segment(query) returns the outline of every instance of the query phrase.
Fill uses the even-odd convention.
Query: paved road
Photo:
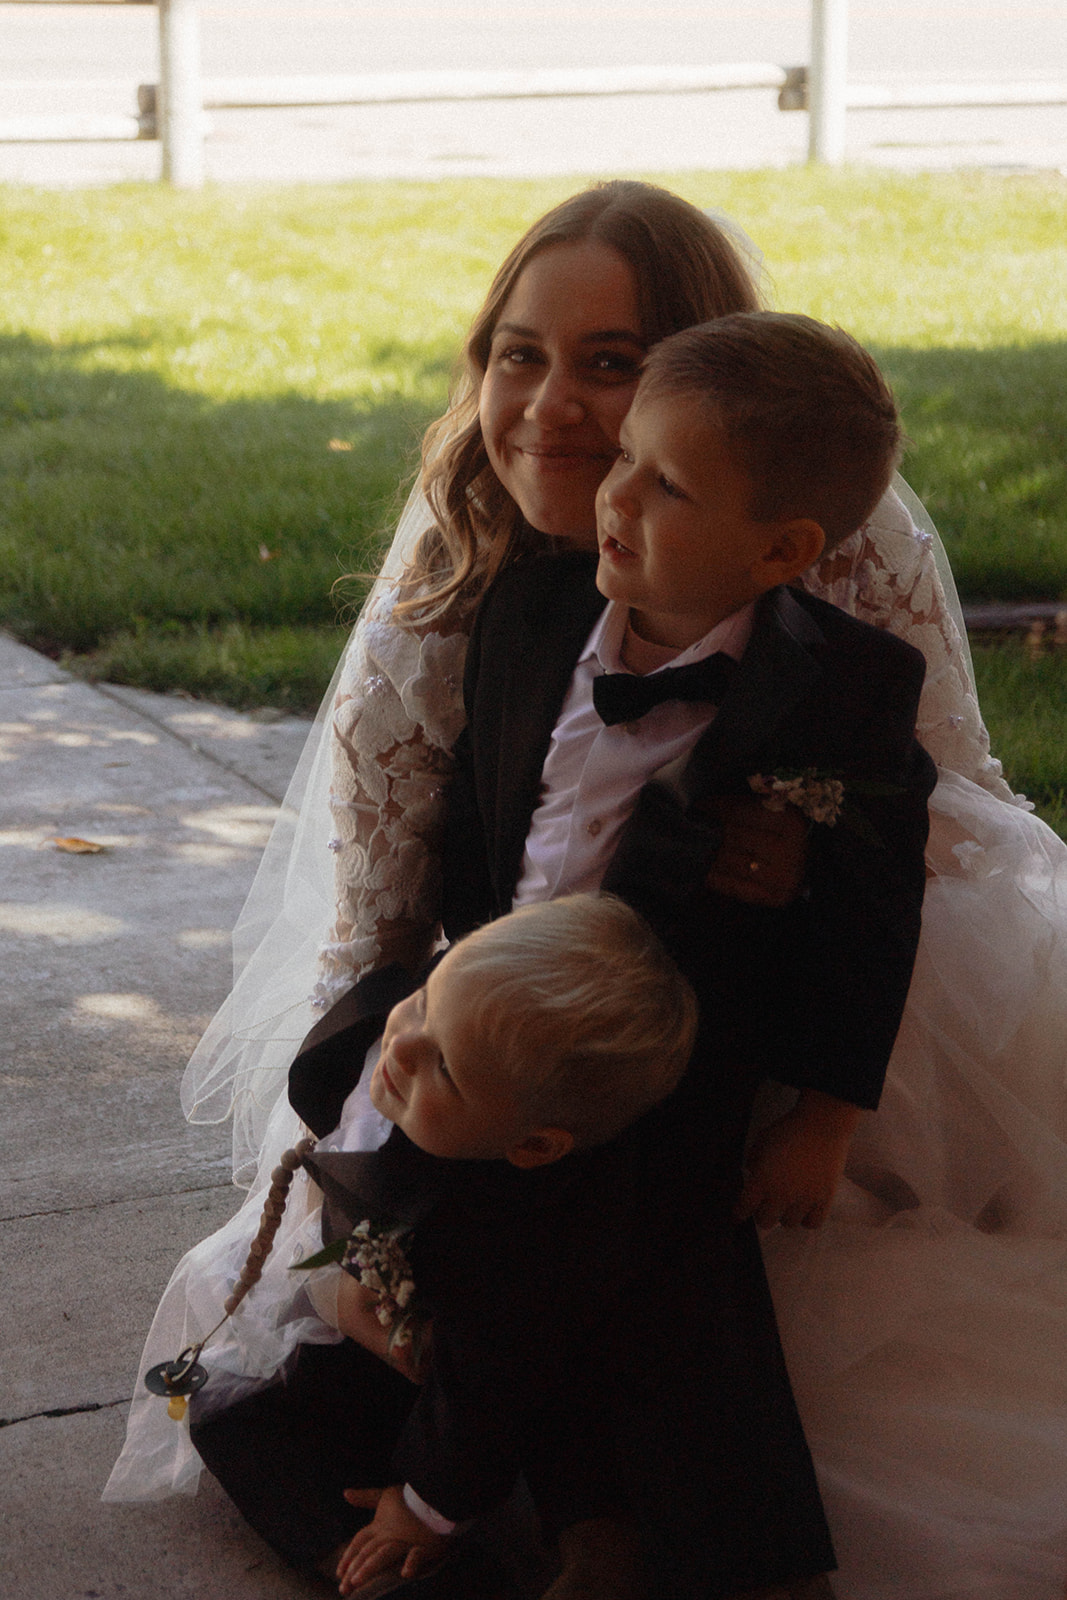
[[[601,0],[425,0],[205,0],[201,7],[205,69],[211,73],[358,72],[413,67],[489,68],[766,60],[787,64],[807,59],[810,0]],[[887,74],[962,77],[1050,76],[1067,68],[1067,7],[1057,0],[854,0],[850,8],[850,70],[860,78]],[[154,15],[151,6],[0,5],[0,55],[4,77],[112,77],[119,62],[141,72],[154,63]]]
[[[777,111],[772,93],[733,91],[714,95],[422,106],[215,113],[206,147],[207,176],[219,180],[624,172],[784,165],[804,158],[807,118]],[[355,72],[408,68],[485,68],[657,64],[763,60],[789,66],[808,56],[809,0],[635,0],[575,5],[568,0],[305,0],[205,0],[201,10],[205,75]],[[850,12],[850,73],[855,80],[937,78],[1021,79],[1067,77],[1067,6],[1057,0],[944,0],[936,7],[914,0],[853,0]],[[0,115],[48,110],[132,111],[137,83],[158,78],[155,8],[151,6],[9,4],[0,2]],[[852,112],[848,129],[848,159],[911,167],[1067,168],[1067,107],[1021,110]],[[142,145],[0,145],[0,180],[74,184],[158,175],[159,146]]]

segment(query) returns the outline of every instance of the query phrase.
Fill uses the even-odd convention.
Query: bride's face
[[[479,416],[489,460],[500,481],[533,528],[578,547],[596,549],[595,493],[617,454],[619,428],[632,399],[647,346],[641,330],[635,282],[629,264],[613,248],[590,240],[549,246],[527,263],[504,305],[494,331],[480,395]]]

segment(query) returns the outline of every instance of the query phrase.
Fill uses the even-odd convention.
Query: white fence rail
[[[206,79],[203,86],[203,105],[210,109],[468,101],[493,99],[558,98],[610,95],[649,95],[690,93],[742,88],[780,90],[786,81],[787,70],[772,64],[759,62],[705,66],[627,67],[592,69],[541,69],[525,71],[446,71],[432,70],[321,77],[237,78]]]
[[[746,89],[777,91],[779,108],[809,112],[808,157],[831,165],[843,160],[847,110],[1067,104],[1067,79],[1049,82],[849,84],[847,78],[848,0],[812,0],[810,66],[786,68],[763,62],[694,66],[508,71],[410,71],[337,76],[202,79],[200,72],[199,0],[133,0],[157,5],[159,21],[160,84],[139,87],[137,113],[98,115],[70,113],[0,117],[0,142],[49,142],[160,139],[163,179],[178,187],[196,188],[203,182],[205,111],[263,107],[277,108],[616,95],[669,95]],[[36,0],[40,3],[63,4],[66,0]],[[123,0],[89,0],[103,5]]]

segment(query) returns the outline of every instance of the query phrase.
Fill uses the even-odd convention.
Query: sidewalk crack
[[[250,776],[242,766],[226,759],[221,753],[174,729],[162,714],[156,715],[144,706],[132,704],[121,695],[111,692],[111,686],[97,681],[91,685],[94,690],[129,712],[144,719],[179,744],[244,782],[277,807],[282,806],[291,775],[286,776],[281,794],[275,793],[262,782]]]
[[[48,1409],[19,1416],[0,1418],[0,1429],[26,1422],[44,1419],[55,1419],[113,1408],[130,1403],[132,1396],[124,1396],[114,1400],[102,1402],[86,1402],[82,1404]]]
[[[83,1211],[103,1210],[116,1206],[144,1204],[159,1200],[175,1199],[187,1196],[232,1190],[237,1194],[243,1194],[229,1179],[172,1190],[167,1190],[140,1195],[114,1197],[97,1201],[46,1208],[37,1211],[0,1214],[0,1223],[16,1223],[55,1216],[73,1215]]]

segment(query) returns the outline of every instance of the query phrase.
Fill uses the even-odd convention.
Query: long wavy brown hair
[[[394,615],[418,622],[441,621],[472,608],[501,569],[523,555],[547,547],[545,537],[529,527],[489,463],[477,412],[495,327],[522,271],[536,254],[556,244],[592,241],[611,247],[628,262],[634,277],[643,336],[650,345],[691,325],[733,312],[759,309],[759,297],[740,254],[728,233],[697,207],[661,188],[643,182],[618,180],[597,185],[562,202],[531,226],[501,265],[466,340],[460,374],[447,412],[426,431],[422,453],[422,480],[434,521],[416,548]]]

